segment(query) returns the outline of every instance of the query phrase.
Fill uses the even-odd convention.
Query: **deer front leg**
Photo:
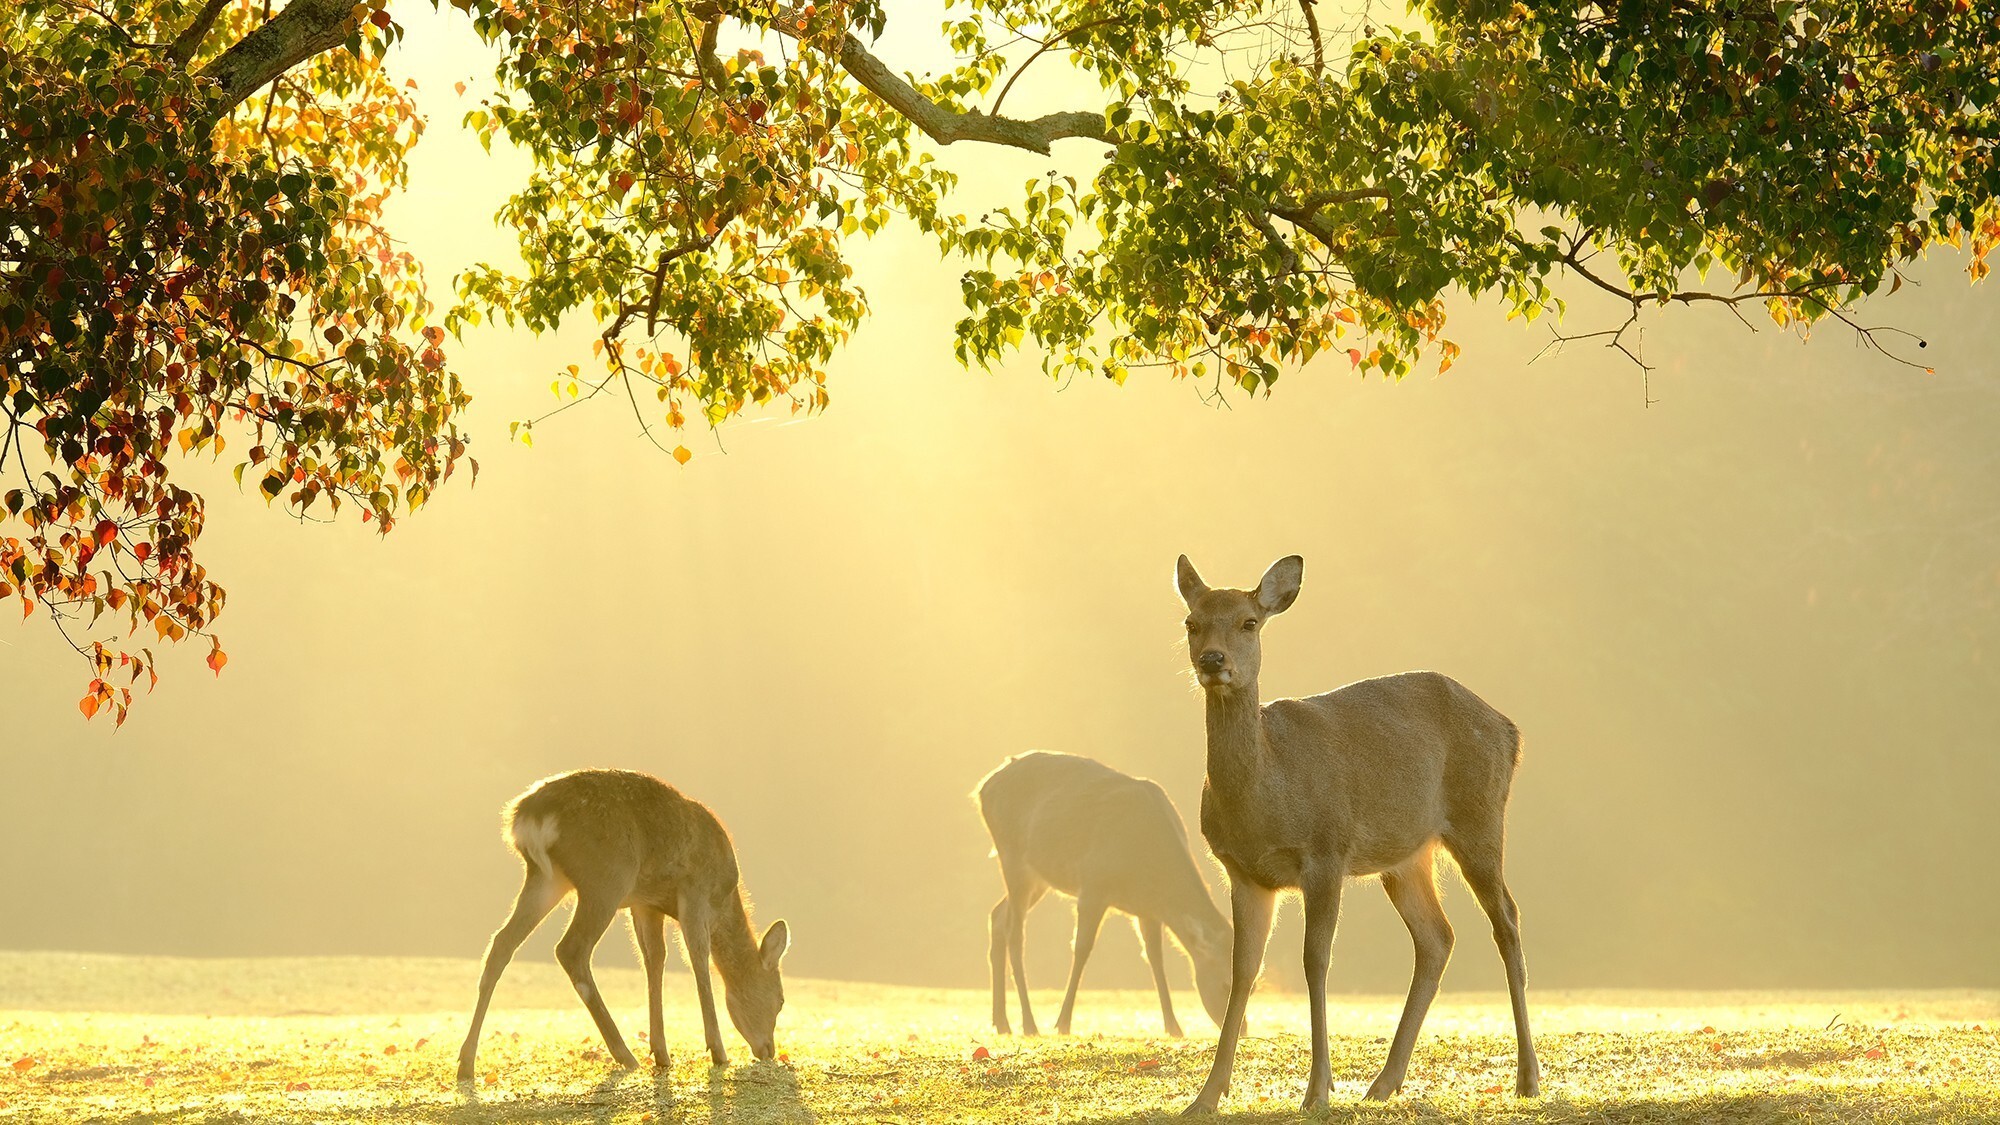
[[[1257,885],[1231,867],[1226,868],[1230,877],[1233,925],[1230,992],[1215,1058],[1208,1079],[1194,1103],[1185,1111],[1184,1116],[1214,1113],[1229,1088],[1235,1053],[1250,995],[1260,971],[1274,913],[1277,892]]]
[[[1161,920],[1155,918],[1137,920],[1145,955],[1151,968],[1161,1007],[1165,1031],[1172,1038],[1183,1038],[1183,1031],[1174,1014],[1165,959],[1165,948]]]
[[[717,1067],[727,1066],[728,1058],[716,1012],[711,976],[709,914],[705,908],[697,911],[684,911],[680,924],[684,950],[694,977],[704,1025],[705,1042],[713,1065]]]
[[[1326,1104],[1330,1094],[1331,1076],[1325,996],[1331,949],[1339,913],[1344,865],[1328,864],[1330,871],[1310,880],[1304,891],[1305,922],[1304,965],[1309,998],[1312,1063],[1302,1109],[1309,1112]]]
[[[1086,893],[1079,896],[1076,909],[1076,930],[1073,942],[1073,962],[1065,996],[1057,1021],[1056,1028],[1058,1034],[1066,1035],[1070,1032],[1074,1004],[1084,967],[1093,949],[1108,905],[1100,898]]]

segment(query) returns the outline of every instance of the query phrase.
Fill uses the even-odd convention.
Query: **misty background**
[[[386,539],[356,521],[301,526],[230,483],[228,460],[193,470],[209,501],[203,559],[231,596],[218,628],[231,661],[218,680],[186,646],[121,731],[77,714],[86,668],[41,619],[0,627],[0,948],[214,955],[338,953],[477,956],[511,903],[520,868],[498,837],[500,805],[539,776],[594,764],[651,771],[711,806],[733,831],[758,920],[790,919],[793,975],[983,986],[987,911],[1002,889],[968,793],[1003,757],[1033,748],[1078,752],[1162,782],[1193,825],[1203,764],[1202,701],[1187,672],[1172,562],[1187,551],[1211,583],[1247,586],[1284,553],[1307,559],[1301,600],[1266,635],[1266,699],[1415,667],[1449,672],[1517,721],[1527,742],[1510,814],[1509,867],[1536,987],[1998,987],[1995,798],[2000,795],[2000,455],[1993,291],[1966,286],[1962,261],[1940,257],[1862,315],[1924,335],[1934,374],[1896,365],[1828,326],[1810,343],[1683,308],[1645,320],[1650,375],[1588,343],[1535,361],[1551,331],[1460,300],[1447,334],[1467,349],[1451,372],[1386,384],[1325,363],[1286,373],[1269,399],[1211,398],[1193,382],[1050,383],[1028,356],[990,375],[951,361],[958,270],[900,228],[861,249],[856,263],[876,313],[835,365],[826,415],[734,423],[684,468],[646,442],[625,403],[609,399],[538,427],[533,449],[506,442],[506,422],[546,411],[551,377],[588,356],[588,324],[545,338],[481,328],[451,352],[472,393],[478,487],[460,477]],[[457,131],[490,71],[453,12],[406,4],[404,61],[432,123],[395,219],[445,305],[456,270],[513,251],[489,220],[521,166]],[[1409,938],[1381,895],[1361,884],[1347,895],[1331,979],[1336,990],[1399,991],[1409,979]],[[947,150],[973,213],[1064,160],[1086,174],[1096,151],[1058,156]],[[1461,935],[1446,989],[1500,987],[1499,965],[1472,897],[1449,879],[1445,905]],[[1030,980],[1055,988],[1067,964],[1070,912],[1053,897],[1033,919]],[[1108,924],[1085,984],[1145,986],[1136,939]],[[1279,983],[1298,976],[1297,910],[1287,906],[1268,961]],[[894,24],[885,57],[921,69],[926,20]],[[1571,330],[1610,327],[1623,314],[1572,288]],[[521,954],[544,957],[561,929],[559,913]],[[599,964],[630,962],[622,933],[600,947]]]

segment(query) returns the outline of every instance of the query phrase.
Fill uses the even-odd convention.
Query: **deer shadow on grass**
[[[613,1070],[589,1087],[514,1094],[461,1086],[454,1100],[415,1096],[404,1101],[321,1109],[299,1115],[299,1119],[320,1122],[432,1122],[457,1125],[539,1122],[611,1123],[649,1114],[659,1123],[681,1120],[703,1100],[709,1121],[769,1125],[812,1125],[817,1117],[802,1101],[797,1077],[790,1068],[768,1062],[707,1070],[705,1085],[683,1082],[677,1091],[672,1072]],[[212,1105],[182,1120],[214,1121]],[[260,1115],[260,1119],[288,1119],[288,1115]],[[169,1121],[171,1117],[152,1117],[151,1121]]]
[[[1687,1098],[1571,1099],[1559,1093],[1534,1099],[1494,1098],[1491,1104],[1436,1105],[1424,1098],[1400,1098],[1385,1104],[1337,1101],[1308,1113],[1293,1104],[1280,1107],[1261,1105],[1232,1112],[1226,1101],[1220,1114],[1193,1120],[1263,1125],[1309,1122],[1313,1125],[1382,1125],[1387,1122],[1564,1125],[1767,1125],[1803,1121],[1852,1121],[1925,1123],[1940,1120],[1988,1120],[1994,1105],[1985,1098],[1970,1097],[1906,1104],[1872,1104],[1865,1093],[1852,1090],[1826,1091],[1800,1090],[1697,1094]],[[1159,1125],[1176,1117],[1182,1103],[1125,1113],[1075,1119],[1074,1125]]]

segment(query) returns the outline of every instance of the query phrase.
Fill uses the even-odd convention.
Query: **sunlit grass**
[[[985,1026],[985,993],[794,981],[780,1032],[783,1063],[756,1065],[731,1031],[732,1066],[709,1068],[688,978],[669,978],[670,1073],[615,1069],[553,965],[518,963],[501,986],[472,1090],[457,1088],[453,1065],[476,966],[465,961],[386,959],[220,961],[0,953],[0,1121],[605,1122],[1143,1121],[1176,1114],[1198,1090],[1214,1036],[1191,995],[1182,1001],[1190,1039],[1165,1039],[1150,993],[1092,992],[1081,999],[1073,1038],[998,1039]],[[1447,994],[1431,1017],[1402,1097],[1385,1107],[1358,1104],[1396,1020],[1397,999],[1339,997],[1333,1007],[1336,1122],[1983,1122],[2000,1120],[2000,994],[1982,993],[1740,995],[1636,993],[1540,993],[1535,999],[1546,1096],[1532,1101],[1512,1097],[1513,1045],[1501,996]],[[1251,1121],[1295,1121],[1307,1065],[1300,997],[1261,994],[1227,1111]],[[604,970],[599,980],[630,1036],[644,1028],[637,974]],[[1038,993],[1044,1020],[1052,1019],[1058,996]]]

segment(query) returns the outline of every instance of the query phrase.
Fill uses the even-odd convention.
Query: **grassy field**
[[[1150,993],[1093,992],[1080,999],[1075,1037],[996,1038],[985,1025],[983,992],[791,981],[777,1064],[755,1064],[731,1031],[732,1066],[712,1071],[700,1049],[700,1024],[687,977],[669,977],[667,1023],[675,1060],[670,1073],[620,1071],[608,1062],[584,1012],[552,965],[518,962],[501,986],[472,1089],[457,1088],[452,1069],[477,966],[456,960],[331,958],[216,961],[0,952],[0,1122],[647,1122],[1147,1122],[1176,1114],[1197,1092],[1213,1047],[1213,1032],[1191,994],[1180,1001],[1190,1038],[1165,1039]],[[1532,1101],[1512,1098],[1512,1044],[1502,996],[1450,993],[1449,982],[1416,1053],[1404,1095],[1384,1107],[1357,1103],[1382,1056],[1400,1004],[1395,997],[1338,997],[1332,1006],[1335,1106],[1319,1120],[1382,1122],[2000,1122],[2000,993],[1795,994],[1544,993],[1534,996],[1546,1095]],[[1301,997],[1260,993],[1226,1114],[1252,1122],[1295,1121],[1307,1067]],[[606,969],[598,978],[629,1036],[644,1028],[639,975]],[[1058,996],[1038,993],[1044,1021],[1052,1021]]]

